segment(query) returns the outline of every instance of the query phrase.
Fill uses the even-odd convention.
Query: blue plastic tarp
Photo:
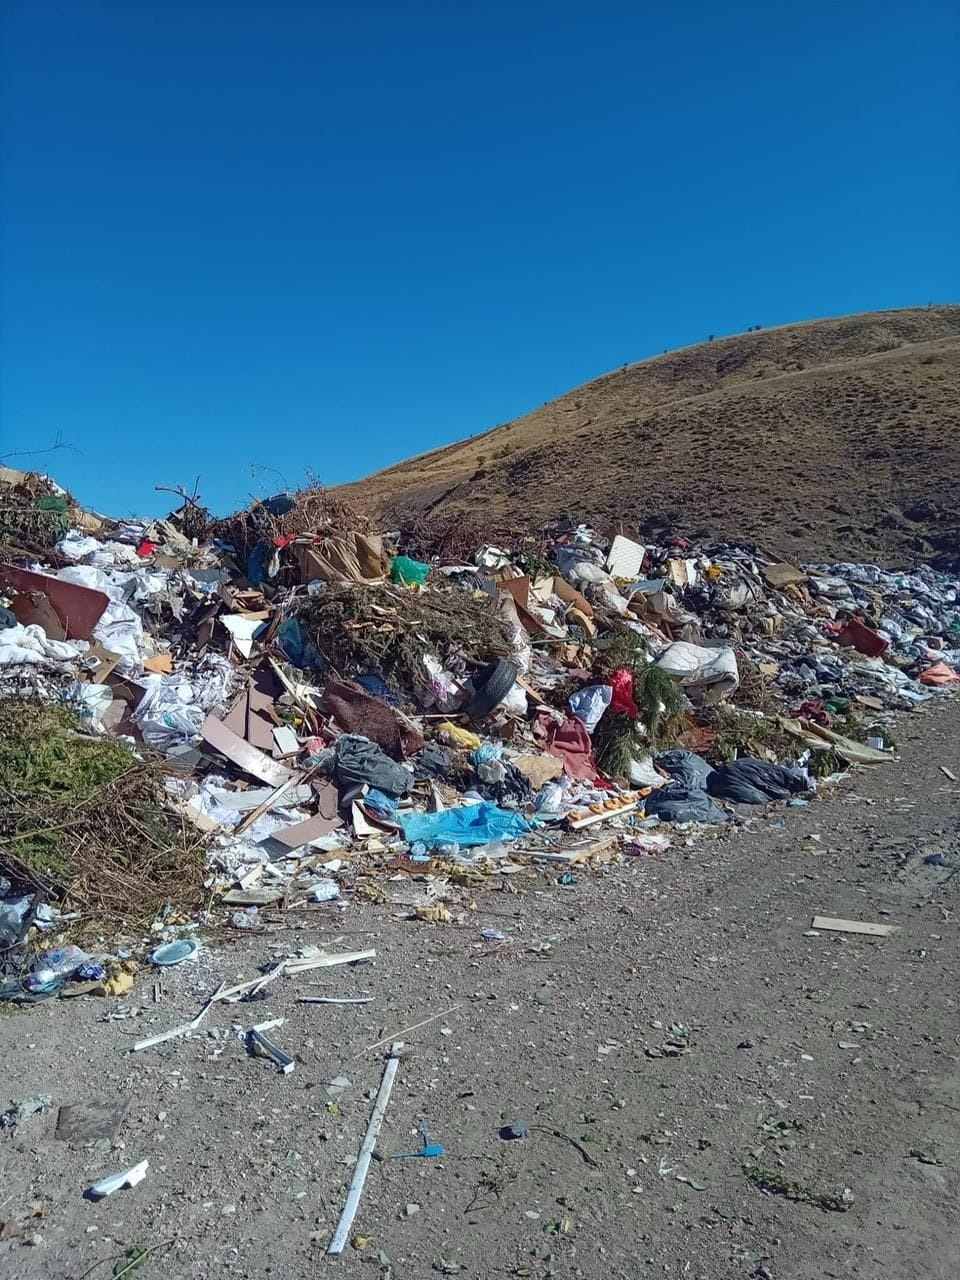
[[[486,844],[496,840],[509,840],[518,838],[532,829],[521,813],[502,809],[489,801],[477,804],[435,813],[422,813],[398,814],[405,838],[411,843],[420,842],[429,847],[450,843],[468,847]]]

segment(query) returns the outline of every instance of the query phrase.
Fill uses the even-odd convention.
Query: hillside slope
[[[450,519],[471,511],[493,530],[535,526],[560,514],[651,534],[669,528],[700,537],[748,538],[788,556],[870,558],[894,564],[922,558],[943,560],[960,550],[960,305],[865,313],[739,335],[688,347],[610,372],[503,426],[397,464],[335,491],[393,525],[425,513]]]

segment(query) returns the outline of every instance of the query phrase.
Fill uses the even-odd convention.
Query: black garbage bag
[[[713,796],[744,804],[766,804],[773,800],[784,800],[794,794],[809,790],[809,779],[805,771],[797,766],[782,766],[746,757],[726,763],[712,772],[707,781],[707,791]]]
[[[413,756],[410,762],[414,769],[415,776],[418,780],[430,778],[448,778],[451,770],[451,760],[446,751],[438,743],[428,743],[423,749]]]
[[[656,756],[655,763],[666,771],[674,781],[692,790],[704,790],[708,776],[713,772],[712,765],[691,751],[682,749],[672,749],[660,753]]]
[[[336,741],[336,751],[334,767],[335,779],[345,788],[365,783],[389,796],[397,798],[406,794],[413,784],[413,776],[411,772],[392,759],[376,744],[366,737],[354,734],[342,734]]]
[[[656,816],[662,821],[679,823],[694,822],[716,824],[728,821],[730,815],[703,790],[686,787],[679,783],[671,783],[655,790],[645,800],[644,809],[647,817]]]

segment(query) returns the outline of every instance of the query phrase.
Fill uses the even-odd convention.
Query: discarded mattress
[[[707,704],[724,701],[739,685],[739,674],[734,649],[727,647],[712,649],[684,641],[677,641],[667,646],[655,661],[655,665],[680,683],[692,701]]]

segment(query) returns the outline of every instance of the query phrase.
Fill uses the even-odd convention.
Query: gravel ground
[[[463,927],[398,920],[392,905],[317,906],[266,933],[207,944],[196,963],[168,972],[160,1004],[152,1002],[152,974],[142,973],[126,1006],[135,1017],[105,1020],[122,1002],[82,998],[4,1012],[0,1102],[49,1092],[54,1105],[0,1135],[0,1221],[23,1223],[20,1235],[0,1242],[0,1274],[47,1280],[114,1275],[115,1259],[132,1245],[153,1249],[138,1274],[164,1280],[225,1275],[303,1280],[331,1267],[385,1280],[435,1276],[636,1277],[911,1280],[957,1276],[960,1202],[957,885],[948,868],[923,861],[932,854],[960,865],[960,789],[937,766],[960,772],[960,703],[948,703],[899,725],[900,763],[856,774],[803,808],[770,809],[720,838],[709,835],[565,887],[546,876],[480,894]],[[376,962],[280,979],[257,1004],[217,1005],[196,1037],[130,1056],[132,1041],[191,1018],[218,983],[254,976],[261,964],[308,942],[336,950],[376,947]],[[442,1157],[374,1160],[350,1245],[340,1260],[325,1257],[382,1072],[384,1050],[364,1047],[437,1014],[430,1024],[409,1034],[378,1150],[384,1157],[441,1142]],[[53,1136],[61,1103],[129,1098],[129,1112],[118,1139],[73,1146]],[[246,1053],[230,1026],[285,1017],[274,1038],[298,1059],[288,1077]],[[815,913],[889,923],[899,930],[885,939],[810,932]],[[91,1181],[148,1158],[147,1179],[96,1204],[82,1198]],[[760,1190],[743,1168],[752,1164],[799,1185],[800,1200]],[[369,1005],[299,1005],[300,995],[372,996]],[[687,1028],[680,1056],[654,1056],[675,1023]],[[505,1142],[498,1130],[513,1120],[530,1126],[526,1138]],[[351,1081],[331,1110],[327,1082],[339,1076]],[[506,941],[481,941],[480,928],[499,927]]]

